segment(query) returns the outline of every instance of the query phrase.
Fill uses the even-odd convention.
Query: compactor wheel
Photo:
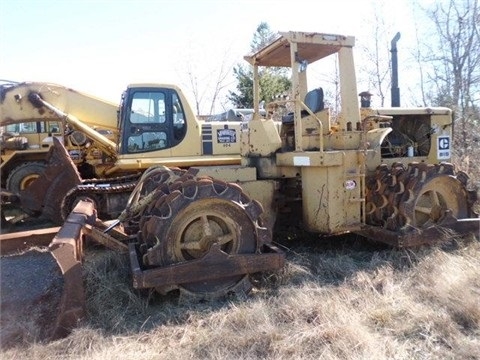
[[[367,184],[367,222],[373,225],[382,226],[395,232],[409,226],[418,228],[427,227],[440,222],[447,212],[459,219],[468,217],[470,212],[469,207],[469,197],[466,188],[468,177],[462,172],[455,174],[453,165],[446,163],[437,164],[413,163],[407,167],[400,163],[396,163],[389,169],[384,165],[378,168],[376,174],[370,178]]]
[[[399,192],[402,188],[400,180],[397,180],[397,176],[401,175],[404,168],[402,164],[394,164],[390,169],[386,164],[382,164],[377,169],[374,176],[367,179],[366,206],[366,214],[367,222],[372,225],[383,226],[387,218],[391,216],[395,211],[393,205],[392,197]]]
[[[158,193],[169,193],[169,186],[176,182],[180,182],[193,177],[190,173],[179,168],[169,168],[165,166],[156,166],[148,169],[142,176],[134,190],[131,194],[127,202],[126,209],[127,216],[123,223],[124,228],[130,233],[136,233],[139,229],[139,224],[143,208],[138,205],[145,201],[153,201],[145,199],[147,196],[154,197]]]
[[[258,202],[250,200],[238,185],[206,178],[174,183],[169,188],[169,193],[160,192],[156,198],[142,215],[140,226],[141,232],[140,240],[147,249],[143,257],[144,265],[155,267],[168,265],[198,259],[207,254],[213,244],[219,245],[221,250],[228,254],[255,254],[260,242],[268,238],[267,229],[260,227],[262,208]],[[233,293],[241,294],[249,291],[251,287],[247,274],[223,277],[226,274],[219,274],[219,278],[207,282],[195,281],[195,269],[192,268],[192,282],[176,286],[184,293],[203,298],[213,298]],[[161,293],[172,289],[156,289]]]
[[[406,225],[420,228],[437,224],[450,210],[451,215],[459,219],[469,217],[468,200],[467,192],[465,186],[456,176],[438,173],[433,171],[425,179],[422,175],[411,179],[399,205],[399,212],[403,217]]]

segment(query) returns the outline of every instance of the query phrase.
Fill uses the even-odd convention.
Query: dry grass
[[[86,283],[88,291],[88,319],[67,338],[47,344],[26,344],[3,351],[2,359],[286,359],[480,359],[480,244],[476,239],[454,240],[448,247],[411,250],[396,250],[372,245],[358,239],[338,239],[299,246],[289,243],[288,264],[281,272],[256,278],[257,287],[246,301],[231,299],[225,302],[181,304],[175,296],[161,296],[134,292],[129,285],[127,258],[108,252],[91,252],[86,267]]]

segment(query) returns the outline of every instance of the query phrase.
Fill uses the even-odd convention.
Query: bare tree
[[[477,0],[465,0],[461,1],[450,0],[435,3],[432,8],[426,10],[427,15],[434,25],[435,31],[429,38],[430,44],[432,39],[436,39],[434,47],[427,47],[431,51],[423,58],[431,63],[431,68],[428,72],[430,86],[433,94],[432,99],[435,105],[448,106],[454,110],[456,131],[455,146],[459,162],[467,164],[472,151],[478,151],[480,134],[478,129],[479,121],[480,91],[480,34],[479,30],[480,22],[479,4]],[[466,168],[467,171],[476,170]]]
[[[414,19],[415,35],[416,42],[417,46],[415,46],[412,52],[412,56],[416,64],[418,71],[419,77],[419,81],[418,88],[420,92],[421,102],[416,104],[424,107],[428,106],[427,91],[427,85],[425,80],[426,76],[426,69],[424,69],[424,57],[421,45],[420,34],[422,31],[419,26],[420,20],[416,18],[415,14],[412,10],[412,15]],[[413,3],[412,8],[419,7],[417,4]],[[418,102],[418,97],[416,97],[416,101]]]
[[[378,106],[384,107],[386,99],[391,82],[390,73],[391,67],[389,55],[389,35],[393,32],[386,26],[382,6],[378,5],[373,8],[373,18],[371,32],[374,35],[367,41],[358,45],[362,50],[363,59],[362,74],[364,78],[362,82],[368,83],[369,89],[361,89],[368,90],[380,99]]]
[[[234,82],[232,69],[235,62],[233,58],[231,49],[227,46],[223,48],[219,47],[209,52],[204,51],[202,42],[192,41],[187,47],[183,48],[176,70],[180,78],[184,88],[193,102],[193,106],[197,115],[211,115],[216,112],[225,111],[225,108],[229,106],[222,98],[226,98],[226,91]]]
[[[200,115],[200,105],[203,101],[204,92],[201,92],[198,80],[198,78],[191,68],[191,64],[189,62],[189,67],[187,73],[189,81],[190,87],[191,92],[192,92],[195,103],[195,107],[197,115]]]
[[[196,70],[191,67],[195,65],[194,61],[188,63],[187,74],[189,84],[189,88],[192,92],[195,104],[195,108],[197,115],[211,115],[214,113],[220,93],[230,84],[227,76],[231,75],[230,70],[234,64],[229,61],[226,53],[220,64],[215,64],[215,68],[210,70],[206,75],[201,76],[199,81],[198,67]]]
[[[228,75],[231,75],[230,70],[233,66],[233,64],[227,61],[227,56],[224,56],[221,64],[217,70],[216,75],[214,79],[214,86],[212,92],[211,100],[210,105],[209,115],[213,114],[215,110],[215,105],[221,92],[229,85],[228,79]]]

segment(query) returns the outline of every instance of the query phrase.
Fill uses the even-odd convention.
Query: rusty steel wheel
[[[175,167],[171,168],[164,166],[158,166],[150,168],[144,172],[137,185],[129,197],[125,209],[126,217],[123,221],[124,228],[130,233],[134,233],[138,232],[142,209],[141,203],[149,196],[153,196],[157,193],[169,193],[169,186],[176,182],[181,182],[191,178],[194,176],[186,170],[183,170]]]
[[[366,186],[366,217],[367,223],[377,226],[383,226],[385,223],[387,218],[392,215],[393,210],[391,205],[394,203],[391,198],[393,190],[398,187],[395,175],[398,171],[397,168],[404,165],[398,164],[394,164],[391,169],[385,164],[381,164],[376,170],[375,174],[367,179]]]
[[[464,184],[454,176],[448,175],[437,175],[424,181],[419,178],[409,186],[399,206],[399,212],[405,217],[405,225],[410,225],[419,228],[436,225],[446,214],[449,210],[453,216],[460,219],[468,217],[469,212],[468,208],[467,193]]]
[[[407,166],[400,163],[394,163],[390,169],[385,165],[379,166],[375,174],[367,180],[366,211],[367,223],[395,231],[412,227],[422,228],[439,223],[448,212],[455,217],[460,219],[468,217],[470,213],[469,197],[466,187],[468,176],[461,172],[455,173],[453,165],[448,163],[435,164],[417,163],[412,163]]]
[[[260,238],[265,238],[261,231],[268,231],[258,226],[262,208],[258,202],[250,200],[238,185],[206,178],[202,179],[191,179],[181,183],[171,184],[169,194],[161,193],[142,215],[140,240],[148,249],[142,258],[147,266],[163,266],[198,259],[207,254],[213,244],[217,244],[224,253],[231,254],[255,254]],[[193,270],[191,283],[177,286],[185,294],[207,298],[213,298],[231,293],[246,293],[252,288],[247,274],[223,277],[203,282],[195,281],[195,274]],[[161,292],[171,289],[156,289]]]

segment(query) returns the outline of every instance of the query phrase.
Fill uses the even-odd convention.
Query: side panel
[[[202,155],[224,155],[231,154],[240,155],[240,122],[233,123],[229,122],[217,123],[219,122],[206,122],[201,124],[202,148]]]
[[[357,164],[357,153],[352,151],[346,153],[344,158],[345,166],[337,166],[319,167],[305,166],[301,168],[302,183],[303,217],[306,228],[310,231],[325,234],[334,234],[351,230],[360,226],[361,222],[362,198],[362,184],[363,180]]]

